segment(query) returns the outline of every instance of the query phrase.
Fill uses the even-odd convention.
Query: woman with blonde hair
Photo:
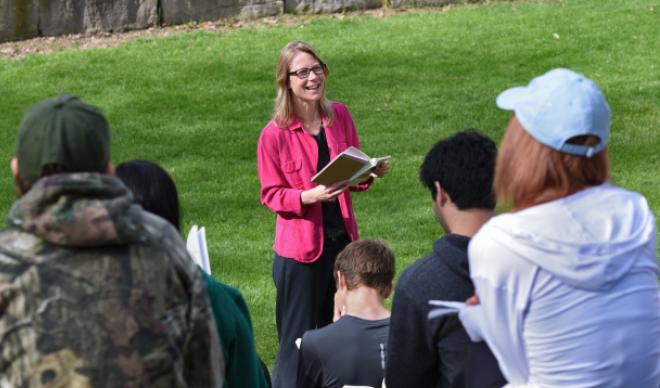
[[[344,181],[328,186],[312,184],[311,178],[333,158],[350,146],[360,147],[356,128],[346,107],[325,97],[326,80],[329,73],[328,67],[307,43],[296,41],[287,44],[281,51],[276,72],[277,93],[273,118],[262,131],[257,147],[258,171],[261,187],[260,201],[277,215],[274,247],[273,276],[276,288],[276,318],[279,346],[273,371],[273,384],[275,388],[295,388],[298,358],[295,342],[307,330],[319,328],[332,322],[335,287],[332,271],[336,255],[350,242],[359,237],[349,191],[365,191],[376,177],[383,177],[389,170],[387,163],[373,171],[372,177],[349,190],[348,182]]]
[[[499,201],[513,207],[512,211],[493,218],[483,226],[469,245],[470,270],[478,297],[467,302],[473,305],[461,311],[461,319],[472,339],[486,339],[511,387],[640,387],[657,388],[660,384],[660,304],[658,292],[655,219],[643,195],[607,183],[610,172],[607,148],[611,112],[603,94],[593,82],[582,75],[566,69],[556,69],[532,80],[528,86],[508,89],[497,97],[497,106],[515,113],[509,123],[498,155],[494,185]]]

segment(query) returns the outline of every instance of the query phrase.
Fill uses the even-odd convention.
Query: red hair
[[[586,188],[604,183],[610,178],[610,167],[607,149],[591,157],[573,155],[557,151],[537,141],[527,133],[515,116],[509,122],[498,154],[494,182],[494,188],[499,202],[507,205],[511,205],[516,209],[522,209],[570,195]],[[589,145],[593,145],[599,140],[594,137],[588,136],[581,136],[572,139],[570,143]]]

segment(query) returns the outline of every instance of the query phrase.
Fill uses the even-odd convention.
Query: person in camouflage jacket
[[[112,172],[109,156],[109,129],[101,113],[74,97],[65,95],[36,104],[26,113],[19,134],[17,158],[12,161],[12,168],[21,196],[8,213],[8,227],[0,232],[0,387],[222,387],[224,365],[213,318],[203,282],[175,229],[166,221],[145,211],[133,202],[131,194],[117,178],[101,171]],[[106,158],[94,167],[88,163],[92,158]]]

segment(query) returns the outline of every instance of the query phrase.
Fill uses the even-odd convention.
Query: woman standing
[[[274,388],[295,388],[298,357],[295,341],[307,330],[323,326],[332,322],[335,287],[332,272],[336,255],[350,242],[359,237],[347,182],[339,182],[331,186],[313,184],[310,179],[333,158],[350,146],[359,147],[359,140],[354,123],[346,107],[340,103],[328,101],[325,96],[326,77],[329,73],[328,68],[310,45],[299,41],[289,42],[281,51],[276,71],[277,93],[273,118],[262,131],[257,147],[258,169],[261,186],[261,202],[276,214],[276,229],[274,246],[273,277],[277,291],[276,302],[276,318],[279,346],[273,373]],[[367,190],[375,177],[383,177],[389,171],[389,164],[375,170],[371,178],[350,190],[355,191]]]
[[[481,306],[467,308],[460,315],[472,338],[484,337],[491,347],[510,386],[549,387],[622,387],[657,388],[660,384],[660,305],[658,293],[655,220],[644,196],[607,183],[610,173],[607,146],[611,110],[602,93],[594,83],[582,75],[566,69],[555,69],[531,81],[528,86],[509,89],[498,96],[497,106],[515,113],[508,126],[498,155],[494,184],[498,199],[513,206],[513,211],[493,218],[483,226],[469,245],[470,270]]]

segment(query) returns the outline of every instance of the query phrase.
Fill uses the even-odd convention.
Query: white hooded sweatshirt
[[[481,228],[469,245],[470,272],[482,304],[463,309],[459,315],[472,340],[486,339],[511,387],[617,387],[660,388],[660,307],[655,221],[646,201],[641,195],[605,183],[551,202],[495,217]]]

